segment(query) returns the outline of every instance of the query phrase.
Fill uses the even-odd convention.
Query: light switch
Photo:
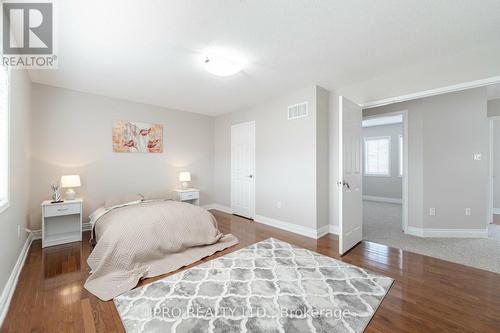
[[[475,161],[480,161],[482,158],[482,154],[480,153],[474,153],[473,158]]]

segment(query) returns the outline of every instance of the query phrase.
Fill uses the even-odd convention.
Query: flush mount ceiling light
[[[242,56],[231,50],[219,48],[213,48],[203,52],[203,56],[202,60],[204,66],[207,71],[215,75],[224,77],[233,75],[239,72],[244,68],[246,64],[246,60]]]

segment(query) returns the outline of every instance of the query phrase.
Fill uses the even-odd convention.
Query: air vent
[[[289,106],[288,107],[288,120],[301,118],[309,116],[308,115],[308,105],[307,101],[302,103],[297,104]]]

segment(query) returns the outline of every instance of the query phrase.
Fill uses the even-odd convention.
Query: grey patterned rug
[[[363,332],[393,282],[391,278],[372,273],[363,269],[275,239],[268,239],[131,291],[113,299],[127,332],[329,332]]]

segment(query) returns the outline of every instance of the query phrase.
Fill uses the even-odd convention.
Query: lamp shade
[[[80,175],[66,175],[61,177],[61,187],[64,188],[71,188],[80,187],[81,185]]]
[[[180,172],[179,175],[179,181],[182,182],[187,182],[191,181],[191,177],[190,172]]]

